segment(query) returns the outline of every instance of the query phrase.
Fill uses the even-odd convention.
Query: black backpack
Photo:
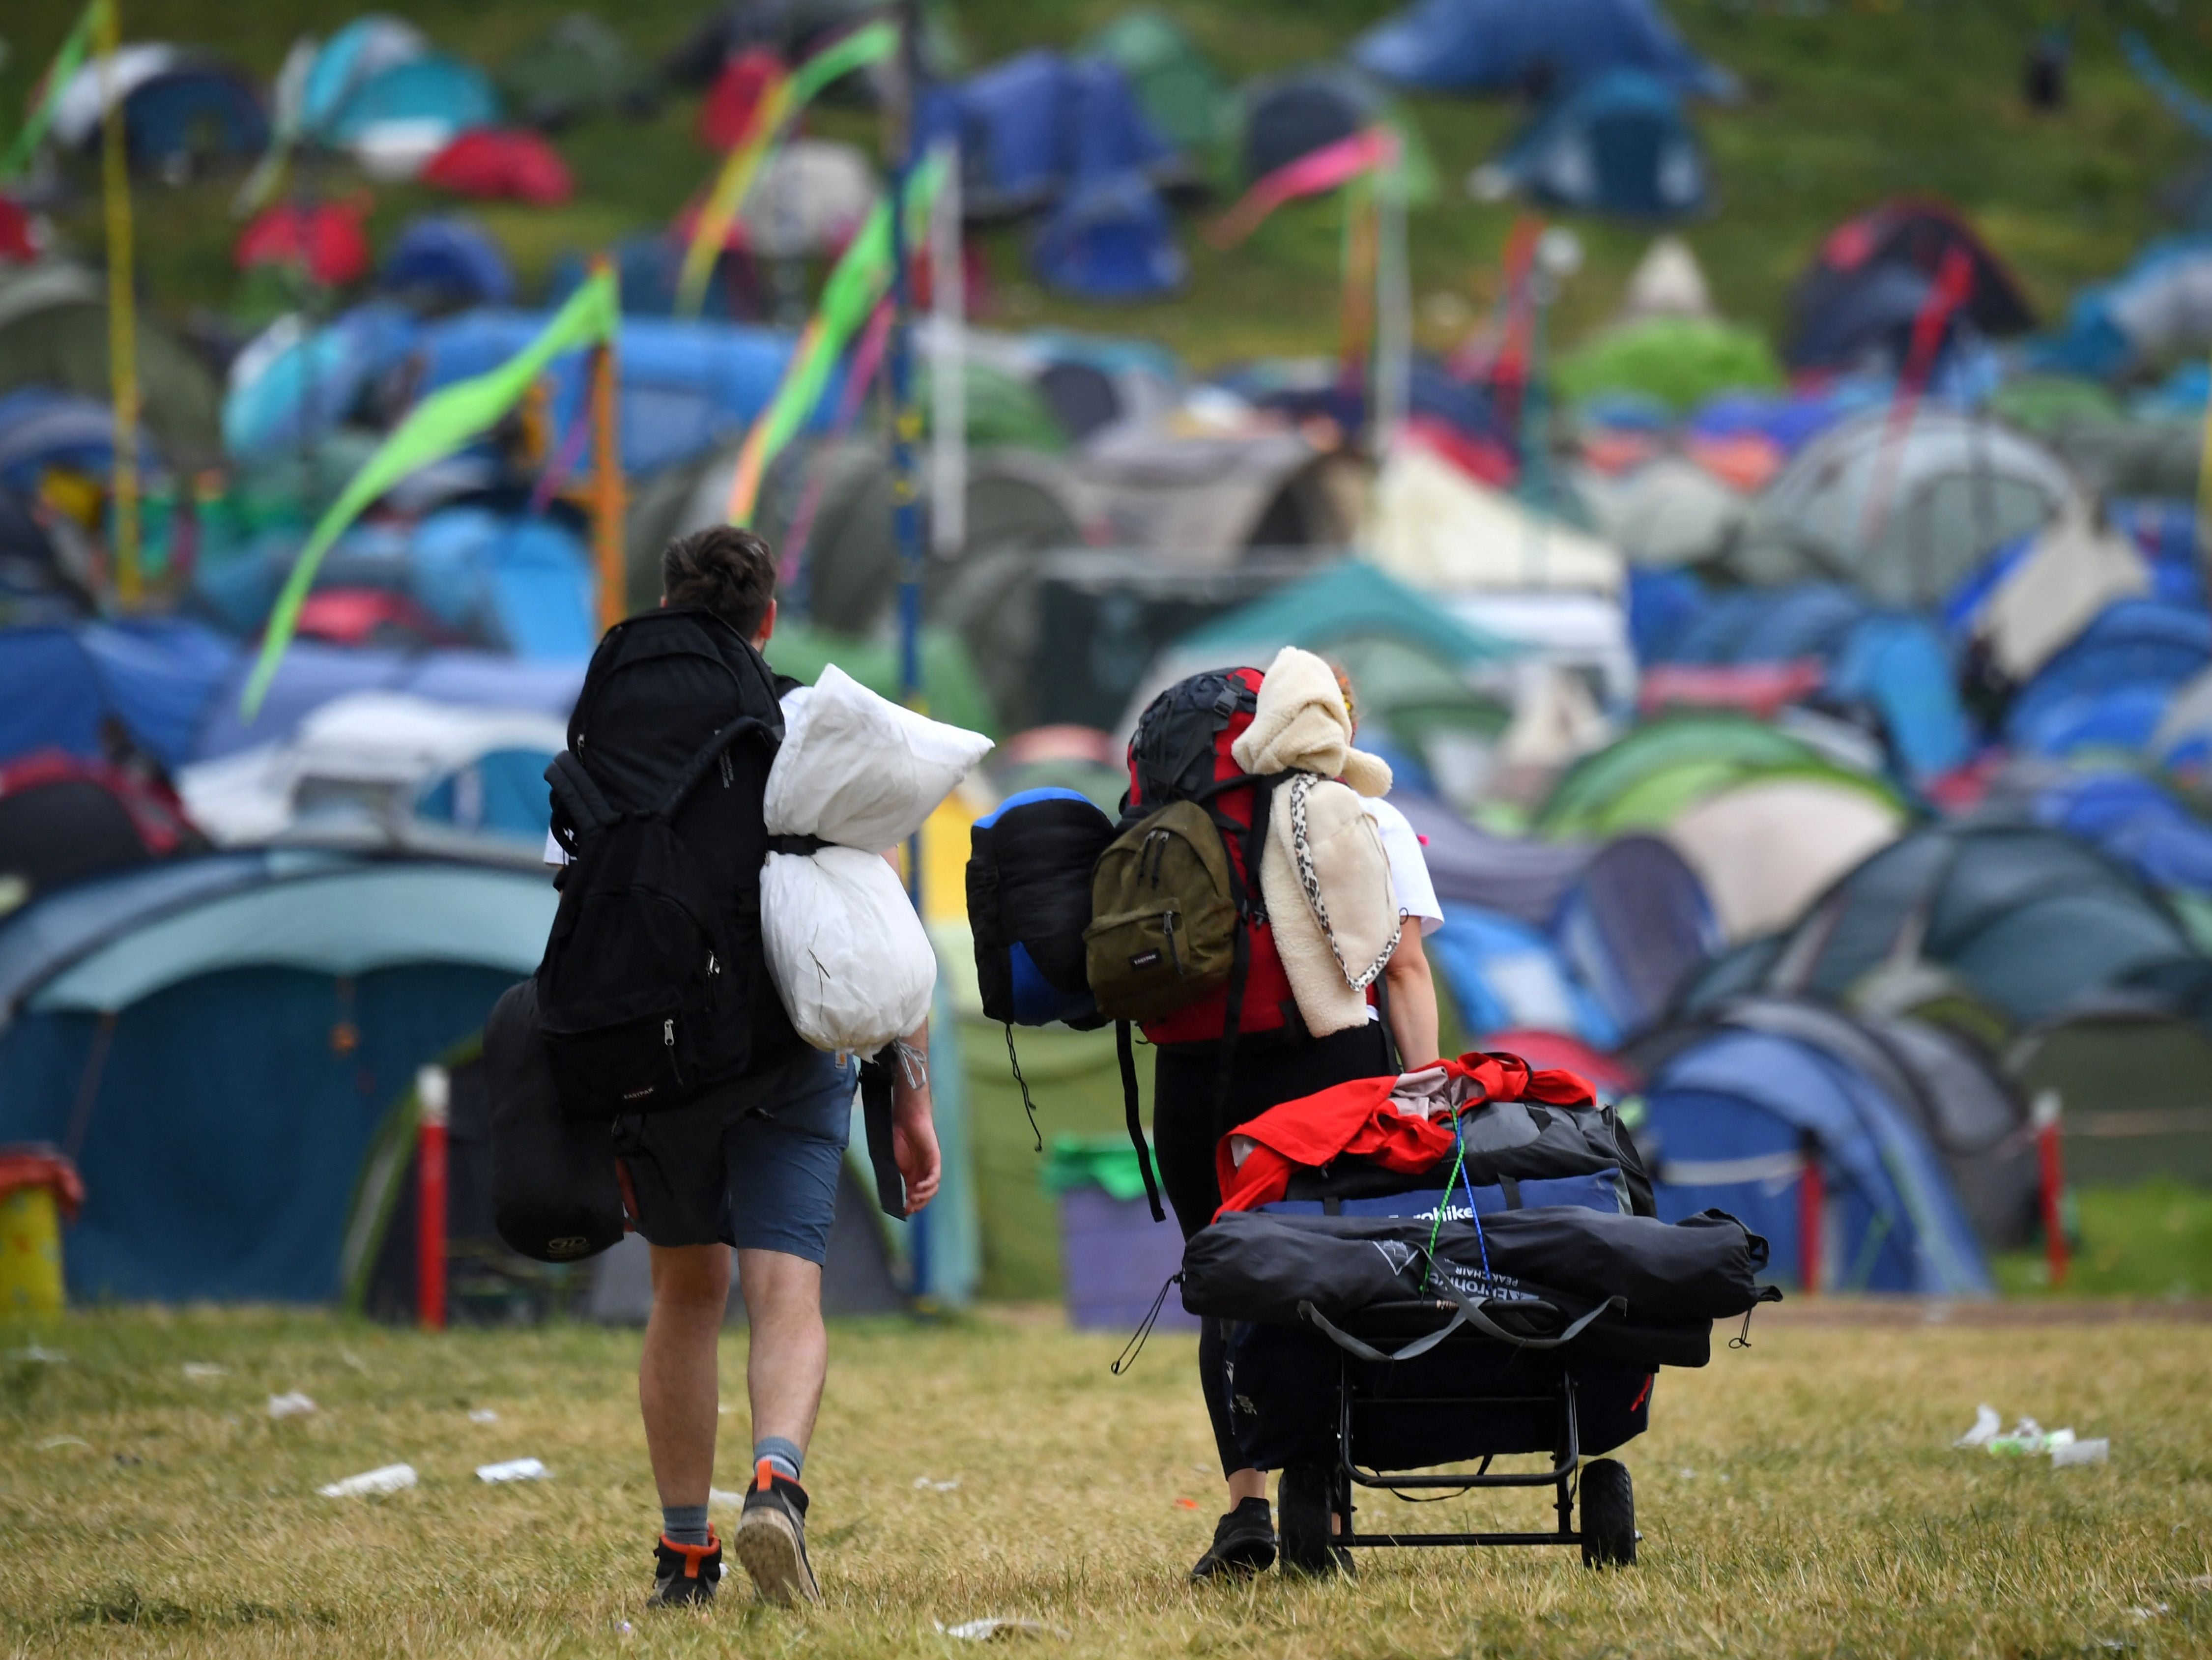
[[[564,1113],[602,1119],[677,1106],[710,1086],[794,1051],[799,1044],[767,972],[759,934],[760,871],[770,845],[762,812],[767,775],[783,733],[777,680],[758,653],[728,624],[704,609],[676,608],[644,614],[611,629],[594,653],[568,728],[568,748],[548,767],[555,839],[573,856],[537,981],[539,1014]]]

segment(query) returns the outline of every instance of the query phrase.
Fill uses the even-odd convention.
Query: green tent
[[[1689,806],[1750,779],[1784,776],[1817,777],[1844,785],[1902,809],[1900,800],[1883,781],[1839,768],[1802,739],[1742,714],[1703,712],[1667,715],[1634,729],[1610,745],[1579,761],[1561,778],[1537,817],[1538,830],[1556,839],[1601,838],[1633,830],[1662,828]]]
[[[1066,451],[1069,439],[1034,384],[1024,378],[990,367],[971,356],[964,362],[962,389],[966,441],[974,448],[1004,447],[1055,454]],[[925,360],[915,364],[913,400],[923,417],[926,434],[934,431],[934,407],[930,364]]]
[[[111,397],[106,288],[100,277],[72,266],[51,262],[11,271],[0,265],[0,394],[24,386],[46,386],[108,402]],[[136,352],[143,423],[173,465],[187,470],[221,463],[220,390],[206,366],[141,308],[137,318]]]
[[[1658,316],[1607,331],[1558,359],[1554,372],[1560,390],[1570,401],[1583,402],[1607,393],[1631,392],[1655,398],[1677,412],[1686,412],[1719,392],[1741,389],[1764,390],[1780,387],[1784,382],[1783,368],[1763,335],[1754,329],[1714,320]]]
[[[1224,82],[1179,25],[1157,9],[1141,8],[1126,11],[1087,38],[1078,49],[1081,55],[1103,58],[1118,65],[1128,78],[1142,110],[1156,129],[1201,172],[1234,123]]]
[[[2031,374],[2008,380],[1992,394],[1986,407],[1992,415],[2027,432],[2047,438],[2076,423],[2117,423],[2126,418],[2121,404],[2108,389],[2094,381],[2067,376]]]
[[[526,121],[549,129],[602,113],[649,94],[650,75],[635,58],[620,36],[596,16],[572,11],[511,54],[501,65],[495,76],[501,92]]]

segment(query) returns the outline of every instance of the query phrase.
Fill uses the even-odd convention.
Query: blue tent
[[[1566,965],[1553,941],[1541,931],[1504,914],[1445,900],[1443,927],[1424,941],[1425,952],[1451,995],[1463,1027],[1474,1033],[1508,1030],[1537,1030],[1565,1032],[1603,1050],[1613,1049],[1622,1037],[1619,1024]]]
[[[2164,890],[2212,895],[2212,824],[2197,817],[2157,781],[2133,773],[2118,771],[2078,775],[2038,796],[2033,809],[2037,821],[2094,845],[2136,871],[2146,881]]]
[[[1964,763],[1975,750],[1974,733],[1958,694],[1956,671],[1942,637],[1934,624],[1917,616],[1886,613],[1866,617],[1852,627],[1832,660],[1825,691],[1829,697],[1860,702],[1875,712],[1887,737],[1896,770],[1915,783],[1924,783]]]
[[[1547,206],[1643,221],[1674,221],[1701,214],[1711,206],[1714,184],[1704,148],[1688,123],[1679,96],[1665,82],[1641,70],[1615,68],[1568,90],[1523,131],[1491,168],[1508,186]],[[1549,7],[1527,8],[1540,15]]]
[[[2032,345],[2028,362],[2036,368],[2094,378],[2112,378],[2179,351],[2202,350],[2202,339],[2188,329],[2186,319],[2196,311],[2195,296],[2212,288],[2212,234],[2165,239],[2148,245],[2126,271],[2110,283],[2085,288],[2074,295],[2063,331]]]
[[[112,406],[104,400],[43,386],[26,386],[0,396],[0,487],[27,501],[36,496],[40,480],[48,467],[64,466],[104,477],[112,469],[115,455]],[[142,477],[159,469],[162,463],[151,435],[140,427],[137,459]]]
[[[427,40],[412,25],[385,14],[370,13],[354,19],[315,50],[301,88],[301,119],[303,132],[318,137],[325,137],[353,93],[371,79],[395,65],[424,56],[429,49]]]
[[[409,222],[392,245],[379,274],[379,285],[387,291],[428,298],[451,308],[507,305],[515,295],[514,278],[499,244],[473,219],[461,215],[424,216]]]
[[[2176,605],[2206,610],[2208,600],[2205,572],[2197,553],[2197,513],[2195,502],[2186,501],[2121,500],[2106,502],[2106,517],[2113,528],[2130,536],[2150,562],[2154,585],[2151,597]]]
[[[1608,70],[1629,67],[1658,76],[1682,92],[1722,98],[1735,95],[1735,77],[1700,59],[1683,41],[1654,0],[1418,0],[1415,3],[1364,33],[1353,46],[1352,56],[1364,70],[1404,86],[1442,92],[1475,93],[1573,86]]]
[[[88,759],[101,757],[100,725],[106,717],[118,721],[137,743],[171,769],[192,757],[194,735],[208,708],[239,661],[235,644],[201,625],[171,619],[12,629],[0,654],[0,762],[42,747],[57,746]]]
[[[335,1298],[348,1204],[377,1126],[419,1067],[477,1030],[502,989],[536,966],[556,899],[542,876],[429,860],[361,862],[325,855],[252,854],[172,862],[73,888],[34,903],[0,928],[0,1140],[50,1140],[75,1157],[87,1183],[87,1204],[66,1237],[65,1270],[74,1299],[323,1301]]]
[[[1854,590],[1837,584],[1808,583],[1773,589],[1741,589],[1715,595],[1682,635],[1667,660],[1691,664],[1720,666],[1782,662],[1808,657],[1826,659],[1838,650],[1854,627],[1873,610],[1869,602]]]
[[[491,81],[482,70],[459,58],[433,52],[391,65],[351,88],[321,132],[331,143],[344,143],[358,138],[368,128],[392,122],[436,122],[453,131],[496,124],[500,118],[499,99]]]
[[[248,346],[234,365],[222,409],[225,453],[238,462],[295,454],[350,418],[366,390],[405,356],[419,327],[410,313],[391,302],[376,302],[353,308],[319,331],[303,331],[294,319],[280,322]]]
[[[625,321],[619,355],[621,445],[623,467],[635,477],[696,459],[719,445],[737,442],[775,391],[793,345],[793,337],[781,331],[717,323],[639,317]],[[427,325],[419,337],[424,393],[490,369],[524,349],[548,320],[544,313],[488,309],[470,312]],[[556,429],[566,433],[583,406],[586,355],[578,351],[555,361],[545,373],[552,392],[550,413]],[[834,374],[815,410],[815,424],[826,422],[838,400],[840,376]]]
[[[1623,1034],[1648,1029],[1666,1012],[1677,991],[1724,942],[1717,920],[1702,883],[1674,848],[1656,836],[1629,836],[1608,843],[1589,862],[1563,897],[1551,928],[1562,958]]]
[[[1137,301],[1162,297],[1181,288],[1188,277],[1188,263],[1175,238],[1173,224],[1156,187],[1140,173],[1127,171],[1080,179],[1062,196],[1039,231],[1030,248],[1031,268],[1046,285],[1090,301]]]
[[[2052,755],[2093,742],[2137,749],[2148,740],[2173,692],[2212,663],[2212,619],[2200,608],[2168,604],[2154,599],[2130,599],[2112,604],[2028,683],[2006,714],[2006,733],[2014,746]]]
[[[550,517],[503,516],[478,507],[454,507],[433,514],[415,528],[406,550],[409,588],[439,619],[525,659],[587,660],[599,639],[594,576],[584,543],[561,522]]]
[[[1723,1030],[1693,1041],[1658,1066],[1648,1083],[1639,1140],[1654,1149],[1659,1214],[1677,1221],[1712,1207],[1725,1209],[1769,1240],[1775,1276],[1803,1283],[1802,1201],[1807,1170],[1817,1159],[1825,1197],[1820,1250],[1822,1288],[1948,1296],[1986,1296],[1995,1290],[1979,1244],[1938,1155],[1903,1105],[1864,1073],[1808,1043],[1776,1032]]]
[[[1103,58],[1072,59],[1039,49],[1005,60],[956,85],[934,87],[923,98],[917,121],[922,143],[946,136],[958,140],[963,159],[963,204],[966,213],[988,216],[1024,211],[1053,200],[1079,180],[1133,173],[1151,176],[1174,168],[1181,158],[1145,116],[1121,69]]]
[[[170,67],[140,82],[125,98],[125,128],[129,159],[136,167],[167,171],[200,162],[257,155],[269,145],[270,123],[253,86],[241,73],[222,63],[192,53],[182,53]]]
[[[1693,660],[1686,654],[1689,642],[1711,605],[1703,585],[1692,572],[1681,569],[1654,569],[1632,566],[1628,572],[1628,623],[1632,647],[1639,665]]]

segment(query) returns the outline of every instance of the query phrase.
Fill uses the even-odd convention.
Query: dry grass
[[[943,1654],[965,1650],[935,1628],[984,1614],[1030,1615],[1067,1633],[1035,1642],[1051,1653],[1336,1656],[1786,1654],[2048,1656],[2124,1647],[2145,1655],[2212,1652],[2212,1325],[2138,1322],[2016,1327],[1837,1324],[1762,1316],[1753,1348],[1663,1380],[1652,1432],[1625,1452],[1639,1485],[1643,1565],[1599,1577],[1562,1551],[1375,1553],[1352,1586],[1261,1581],[1245,1589],[1194,1593],[1182,1579],[1210,1528],[1217,1496],[1185,1339],[1157,1341],[1130,1378],[1105,1375],[1114,1341],[1066,1334],[1054,1314],[1023,1310],[929,1329],[890,1323],[842,1327],[810,1475],[828,1607],[800,1615],[760,1609],[734,1594],[709,1614],[646,1616],[638,1607],[653,1508],[631,1391],[635,1335],[574,1329],[425,1338],[298,1315],[93,1313],[39,1336],[68,1362],[0,1362],[0,1651],[186,1655]],[[1948,1450],[1982,1400],[2114,1439],[2110,1467],[2063,1471]],[[402,1457],[421,1470],[419,1488],[381,1499],[325,1500],[316,1485]],[[544,1457],[555,1476],[542,1486],[483,1487],[473,1466],[523,1454]],[[296,1387],[321,1403],[313,1418],[272,1423],[265,1397]],[[1489,1514],[1535,1516],[1538,1499],[1490,1500]],[[224,1377],[188,1380],[185,1360],[225,1365]],[[726,1346],[725,1377],[742,1366],[740,1335]]]

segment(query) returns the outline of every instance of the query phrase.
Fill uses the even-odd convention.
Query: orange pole
[[[615,344],[611,338],[592,348],[589,366],[594,468],[592,491],[593,538],[599,589],[599,614],[603,629],[612,629],[627,612],[627,569],[623,535],[625,489],[620,459],[618,417],[618,377]],[[609,269],[609,260],[603,255],[594,261],[594,273]]]

